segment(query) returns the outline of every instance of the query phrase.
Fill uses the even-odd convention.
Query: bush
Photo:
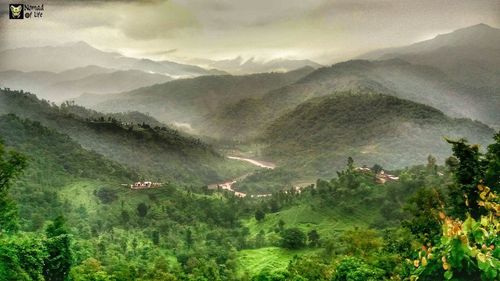
[[[357,258],[351,257],[347,257],[340,262],[336,269],[333,281],[368,281],[383,280],[384,271],[378,268],[370,266],[361,260]]]
[[[289,228],[282,232],[281,237],[282,235],[282,239],[281,243],[282,247],[290,249],[299,249],[305,246],[306,236],[304,232],[297,228]]]

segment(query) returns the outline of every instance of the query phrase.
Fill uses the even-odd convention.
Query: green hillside
[[[252,97],[230,104],[211,115],[203,121],[204,133],[221,138],[244,140],[255,138],[271,122],[309,99],[348,91],[357,93],[372,92],[381,93],[428,105],[438,109],[451,117],[468,118],[481,121],[489,125],[496,125],[499,121],[497,111],[492,108],[498,105],[498,100],[492,92],[484,89],[476,89],[457,83],[446,76],[442,71],[432,67],[412,64],[398,59],[383,61],[377,61],[353,60],[318,69],[296,82],[278,89],[273,90],[261,97]]]
[[[124,183],[130,183],[138,178],[137,173],[115,162],[108,160],[101,155],[84,149],[69,137],[47,128],[36,122],[21,119],[14,115],[1,115],[0,120],[0,134],[7,148],[17,150],[26,156],[29,164],[24,175],[13,190],[13,194],[19,204],[21,218],[29,224],[25,226],[32,229],[40,228],[45,220],[50,219],[59,213],[66,212],[68,208],[66,200],[71,200],[76,206],[78,193],[93,192],[95,188],[111,186],[115,188]],[[62,196],[65,187],[82,182],[89,182],[90,186],[80,186],[76,192],[66,198]]]
[[[423,163],[429,154],[435,155],[442,162],[451,152],[449,146],[443,141],[444,137],[453,139],[464,137],[476,143],[485,145],[495,132],[484,124],[465,119],[454,119],[431,107],[385,95],[367,92],[362,94],[346,93],[338,93],[332,96],[317,98],[304,103],[278,119],[269,126],[262,137],[270,146],[262,153],[273,159],[280,159],[284,165],[305,171],[316,171],[321,175],[333,175],[347,157],[351,156],[364,164],[371,166],[376,163],[390,169]]]
[[[183,79],[139,89],[129,92],[116,95],[96,96],[85,95],[75,101],[83,105],[87,105],[100,111],[111,112],[122,111],[134,111],[147,112],[161,121],[171,123],[175,122],[192,123],[193,127],[208,115],[216,112],[224,105],[236,102],[244,98],[259,97],[271,90],[279,88],[294,82],[313,71],[312,67],[305,67],[300,69],[284,73],[266,73],[236,76],[228,75],[206,76],[189,79]]]
[[[135,170],[142,175],[149,178],[185,182],[194,182],[206,184],[240,174],[242,169],[246,170],[250,166],[234,161],[230,162],[222,157],[209,146],[197,139],[187,136],[165,126],[156,126],[145,123],[134,123],[141,120],[147,121],[147,118],[128,114],[124,121],[117,119],[123,117],[119,115],[104,115],[78,107],[71,106],[66,104],[60,107],[38,99],[33,94],[0,90],[0,114],[13,113],[25,118],[36,120],[45,126],[49,127],[69,136],[87,149],[93,150],[109,158]]]
[[[448,161],[446,167],[438,166],[431,158],[425,166],[418,166],[390,172],[399,176],[399,180],[380,184],[376,183],[374,171],[360,171],[355,168],[360,163],[351,161],[331,180],[319,180],[299,192],[291,190],[274,193],[272,197],[254,198],[238,198],[229,192],[208,190],[200,186],[183,187],[167,183],[159,189],[134,191],[118,184],[138,176],[121,166],[81,147],[68,137],[31,121],[20,119],[13,115],[0,116],[0,131],[5,138],[8,150],[15,149],[28,157],[28,168],[11,187],[10,192],[19,205],[22,230],[32,232],[12,231],[0,234],[0,276],[13,280],[20,276],[27,276],[22,280],[49,280],[46,274],[67,275],[74,280],[302,280],[334,280],[355,274],[364,280],[390,280],[422,275],[424,280],[441,280],[446,271],[439,262],[445,253],[436,245],[437,261],[429,259],[429,267],[415,268],[412,260],[421,259],[421,246],[448,240],[441,238],[438,211],[458,216],[465,211],[462,194],[455,195],[454,188],[470,187],[469,178],[485,179],[484,183],[497,191],[499,134],[485,156],[464,142],[454,144],[455,160]],[[420,105],[408,106],[409,111],[400,113],[400,117],[409,120],[424,113],[432,118],[420,120],[425,123],[441,118],[438,111]],[[363,95],[373,98],[390,110],[394,105],[410,103],[382,95]],[[463,281],[484,271],[497,274],[496,268],[480,269],[476,267],[470,272],[454,267],[453,272],[464,275]],[[493,233],[498,224],[485,227],[487,238],[478,237],[496,249],[499,245]],[[4,160],[15,154],[6,154],[0,144],[0,164],[2,180],[9,168]],[[15,212],[7,213],[3,204],[0,209],[0,226],[4,226],[6,219],[16,220]],[[489,259],[497,264],[499,253],[488,249]],[[55,261],[49,257],[52,252],[61,253]],[[48,271],[41,270],[46,265],[54,265]],[[467,209],[474,210],[481,207],[470,205]],[[481,227],[479,222],[469,221],[476,227]],[[479,168],[468,166],[476,161]],[[474,239],[471,243],[477,251],[477,244]],[[66,219],[54,218],[62,213]],[[3,183],[0,191],[6,193]],[[490,224],[485,218],[482,224]]]

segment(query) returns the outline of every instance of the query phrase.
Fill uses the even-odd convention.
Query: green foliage
[[[281,234],[282,239],[281,243],[282,247],[290,249],[299,249],[305,246],[306,238],[306,236],[303,231],[297,228],[288,228],[290,229],[285,229]]]
[[[268,194],[280,191],[289,189],[292,185],[292,181],[297,178],[297,174],[289,170],[277,167],[279,168],[273,169],[267,169],[259,170],[252,174],[246,177],[241,181],[234,184],[234,188],[239,191],[244,192],[250,194]]]
[[[70,248],[71,244],[71,239],[65,224],[65,220],[62,216],[58,216],[46,229],[46,233],[47,239],[46,244],[48,256],[44,264],[44,273],[46,280],[55,281],[62,281],[66,280],[72,265],[73,256]]]
[[[148,211],[148,206],[144,203],[140,203],[139,205],[138,203],[137,210],[137,214],[141,217],[145,217],[147,215]]]
[[[314,229],[310,231],[307,234],[309,245],[309,246],[316,247],[320,245],[320,236],[318,232]]]
[[[430,280],[442,276],[447,280],[497,280],[500,275],[500,240],[498,236],[500,229],[498,218],[500,214],[500,207],[496,193],[492,192],[488,187],[480,186],[478,188],[480,198],[478,203],[488,212],[477,221],[470,216],[464,221],[459,220],[448,217],[443,213],[441,213],[442,227],[442,233],[441,238],[438,243],[429,247],[424,247],[418,254],[418,258],[413,261],[414,266],[413,274],[423,280]]]
[[[498,235],[496,216],[457,222],[467,238],[442,235],[439,212],[454,207],[447,187],[453,184],[454,173],[464,173],[472,169],[461,169],[468,158],[457,155],[455,164],[450,159],[448,168],[439,166],[435,157],[429,157],[426,165],[385,172],[399,176],[399,180],[377,185],[374,171],[357,169],[351,154],[346,152],[347,165],[334,179],[321,180],[300,190],[277,188],[272,196],[239,198],[228,192],[210,191],[196,179],[188,184],[170,182],[157,189],[132,190],[122,185],[148,174],[139,170],[132,172],[122,165],[84,148],[73,139],[83,140],[74,130],[82,130],[82,135],[108,135],[103,141],[112,143],[124,136],[132,137],[133,141],[117,144],[129,147],[140,142],[153,146],[147,157],[178,145],[187,139],[167,129],[153,128],[145,120],[143,124],[127,126],[116,117],[91,112],[68,104],[60,107],[48,105],[21,94],[10,105],[30,103],[48,127],[10,115],[0,117],[0,133],[5,136],[7,147],[25,153],[31,163],[10,191],[20,207],[20,225],[25,232],[0,233],[0,277],[6,276],[7,280],[314,280],[406,280],[413,274],[420,274],[421,280],[439,280],[446,277],[467,280],[480,276],[486,281],[497,277]],[[416,119],[422,127],[446,119],[431,109],[373,94],[370,99],[388,110],[375,111],[385,118],[396,115],[407,121]],[[296,171],[285,168],[258,173],[245,179],[256,180],[262,189],[288,179],[291,183]],[[494,181],[498,172],[498,153],[494,143],[486,154],[478,154],[479,167],[476,172]],[[430,247],[417,258],[416,248],[429,241],[433,254],[445,256],[450,268],[446,271],[442,259],[432,259],[428,257]],[[16,209],[12,205],[0,208],[0,218],[15,220]],[[189,170],[195,179],[204,178],[207,170]],[[327,170],[335,171],[331,161],[323,159],[318,162]],[[410,106],[409,112],[395,112],[401,108],[392,104]],[[417,269],[413,263],[405,263],[405,259],[420,261]],[[94,141],[84,147],[92,147],[99,141]],[[170,171],[163,165],[157,171]],[[185,156],[191,157],[189,148]]]
[[[410,230],[415,235],[421,239],[425,243],[432,240],[440,234],[441,228],[440,222],[437,214],[444,204],[444,197],[441,191],[435,188],[421,188],[408,200],[408,204],[405,206],[405,210],[410,214],[410,218],[404,221],[402,225]]]
[[[260,222],[261,221],[265,218],[265,212],[264,212],[260,209],[258,209],[255,213],[255,219]]]
[[[92,258],[88,258],[90,259],[85,260],[81,265],[74,267],[71,271],[70,275],[72,280],[79,281],[109,281],[113,280],[111,276],[106,273],[100,263],[100,262]]]
[[[17,217],[17,208],[15,203],[11,198],[8,192],[11,181],[19,175],[26,166],[26,160],[24,156],[14,151],[6,151],[3,145],[2,139],[0,139],[0,235],[5,232],[11,232],[15,231],[19,228]]]
[[[3,280],[9,281],[26,280],[26,281],[33,280],[40,281],[44,280],[44,263],[48,255],[44,241],[42,237],[38,237],[34,234],[22,234],[14,236],[0,236],[0,275]]]
[[[14,178],[20,174],[22,170],[26,167],[26,161],[25,157],[18,153],[14,151],[5,151],[4,145],[2,140],[0,140],[0,172],[1,170],[0,177],[0,192],[5,192],[9,188],[9,184]]]
[[[340,261],[336,268],[334,276],[332,280],[335,281],[372,281],[383,280],[384,271],[378,268],[370,266],[361,260],[357,258],[351,257],[347,257]]]
[[[229,161],[223,158],[211,147],[199,139],[188,136],[165,126],[155,126],[151,124],[137,122],[145,119],[127,115],[126,121],[132,119],[133,123],[116,119],[121,115],[106,115],[80,107],[66,104],[60,107],[51,104],[46,101],[37,99],[35,95],[13,91],[0,90],[0,115],[12,113],[24,118],[36,120],[45,126],[68,136],[81,145],[136,171],[149,178],[158,179],[165,181],[172,180],[178,182],[204,184],[218,181],[230,175],[238,174],[243,170],[248,170],[248,166],[240,166],[236,169],[228,169]],[[17,136],[9,130],[5,139],[9,141]]]
[[[426,161],[429,151],[438,159],[443,159],[449,155],[449,146],[441,140],[444,136],[456,138],[465,136],[477,143],[486,144],[495,132],[488,127],[469,120],[449,118],[441,112],[431,107],[390,96],[365,91],[361,93],[348,92],[336,93],[324,97],[311,99],[299,105],[270,124],[262,137],[270,146],[263,150],[264,155],[283,162],[285,167],[300,171],[301,174],[328,177],[334,176],[336,170],[344,166],[341,160],[351,156],[359,163],[370,166],[376,163],[390,169],[412,165]]]
[[[457,217],[464,218],[468,212],[472,217],[477,219],[482,215],[481,210],[476,203],[479,201],[479,192],[476,187],[479,184],[484,183],[492,188],[493,191],[498,191],[500,188],[499,174],[500,175],[499,153],[500,141],[500,132],[494,136],[495,143],[488,146],[488,150],[486,154],[480,153],[478,145],[469,145],[466,140],[462,139],[458,141],[448,141],[452,146],[454,155],[459,162],[454,167],[454,173],[457,180],[457,184],[451,187],[450,197],[453,202],[451,208],[451,214]]]

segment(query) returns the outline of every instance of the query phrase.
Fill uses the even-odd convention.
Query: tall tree
[[[70,248],[71,244],[71,239],[65,224],[66,224],[65,220],[62,216],[58,216],[46,229],[47,242],[46,243],[47,250],[49,255],[45,262],[44,271],[45,280],[50,281],[62,281],[66,280],[72,265],[72,253]]]
[[[13,151],[6,151],[3,145],[3,142],[0,138],[0,234],[4,232],[15,232],[18,228],[17,208],[15,202],[9,197],[8,191],[11,181],[19,175],[26,166],[26,158],[22,155]]]

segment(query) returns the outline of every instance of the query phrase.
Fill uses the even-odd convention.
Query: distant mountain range
[[[228,105],[249,97],[258,98],[266,94],[271,90],[278,89],[284,86],[295,82],[313,71],[312,67],[305,67],[297,70],[285,73],[267,73],[237,76],[228,75],[210,76],[204,76],[191,79],[181,79],[158,85],[147,87],[116,95],[84,95],[74,100],[79,104],[92,107],[97,110],[107,112],[129,111],[134,110],[148,113],[160,120],[167,123],[189,123],[198,124],[209,115],[214,114]]]
[[[234,74],[246,74],[270,72],[285,72],[294,70],[305,67],[319,68],[321,65],[313,61],[309,60],[277,59],[270,60],[266,61],[258,60],[254,58],[244,59],[240,56],[233,59],[219,60],[197,59],[193,60],[194,63],[208,67],[222,70]]]
[[[204,75],[226,74],[217,70],[209,70],[197,66],[184,64],[168,61],[155,61],[148,59],[140,59],[128,57],[115,52],[105,52],[95,48],[84,42],[77,42],[56,46],[34,47],[28,47],[4,50],[0,52],[0,70],[15,70],[28,72],[33,71],[42,71],[59,72],[75,68],[91,65],[120,70],[138,70],[150,73],[157,73],[167,75],[173,77],[190,77]]]
[[[262,80],[269,81],[287,75],[263,74],[259,76],[219,77],[207,77],[177,81],[107,97],[88,97],[77,100],[98,109],[108,111],[136,110],[148,112],[165,122],[188,122],[202,133],[215,137],[244,139],[250,137],[256,137],[266,124],[311,98],[329,95],[344,91],[361,92],[366,90],[385,94],[432,106],[450,116],[478,120],[494,127],[500,127],[500,91],[492,83],[480,85],[462,79],[450,72],[450,68],[437,64],[412,63],[396,56],[382,61],[353,60],[314,70],[310,68],[296,79],[282,80],[278,83],[269,83],[274,87],[263,87]],[[495,49],[495,39],[487,39],[497,34],[497,29],[482,24],[439,36],[434,39],[403,48],[390,50],[410,50],[427,54],[431,51],[452,48],[466,47],[469,53],[475,53],[484,58],[485,71],[494,75],[494,70],[500,73],[500,68],[491,66],[500,55],[500,49]],[[456,58],[454,52],[445,52],[439,55],[441,60],[460,64],[460,58]],[[465,64],[460,67],[460,72],[475,72],[476,65],[484,62],[479,60],[474,64]],[[478,80],[488,76],[484,71],[479,74]],[[196,99],[189,98],[194,90]],[[376,57],[377,52],[373,52],[369,57]],[[240,86],[241,81],[245,81],[245,87]],[[488,72],[489,64],[493,71]],[[490,52],[482,52],[486,48]],[[216,88],[208,85],[217,85]]]
[[[480,24],[405,47],[376,51],[366,54],[363,59],[352,60],[321,68],[309,61],[273,61],[262,64],[253,60],[238,59],[210,63],[221,69],[244,73],[264,69],[290,69],[303,65],[308,65],[292,71],[239,75],[206,75],[161,83],[161,79],[169,79],[165,72],[152,70],[164,64],[152,61],[140,62],[141,69],[125,70],[116,66],[123,58],[110,59],[110,53],[97,52],[95,57],[102,56],[104,62],[113,62],[114,70],[103,64],[54,73],[45,71],[23,73],[8,71],[0,73],[21,86],[51,81],[43,88],[56,95],[86,93],[73,100],[78,104],[108,113],[112,113],[138,111],[194,134],[220,140],[263,144],[261,151],[263,157],[278,161],[281,166],[328,176],[340,167],[342,159],[352,155],[368,164],[378,163],[393,168],[422,162],[429,153],[442,158],[450,153],[449,148],[443,141],[444,137],[466,137],[476,143],[485,144],[489,142],[495,128],[500,128],[500,66],[499,29]],[[215,178],[215,170],[200,168],[201,162],[199,155],[208,155],[203,161],[213,164],[218,155],[209,149],[201,153],[196,147],[193,154],[196,170],[210,178]],[[108,146],[97,145],[91,148],[125,165],[124,159],[111,154],[114,136],[103,142]],[[163,152],[159,149],[154,155],[144,156],[142,166],[155,168]],[[80,139],[79,131],[67,131],[70,136]],[[76,46],[88,51],[89,47],[80,43]],[[120,87],[125,89],[123,93],[108,94],[120,91]],[[172,166],[167,166],[168,171],[173,173]],[[135,118],[147,119],[144,115]],[[185,140],[191,144],[200,144]]]
[[[420,42],[407,46],[396,48],[377,50],[366,54],[360,57],[364,59],[377,59],[400,58],[412,63],[432,66],[441,70],[451,78],[463,84],[473,86],[477,88],[484,88],[484,87],[496,89],[497,93],[500,88],[500,29],[489,26],[485,24],[476,25],[456,30],[450,33],[439,35],[432,39]]]
[[[45,71],[40,71],[26,72],[10,70],[0,72],[0,86],[7,87],[12,89],[29,91],[35,93],[40,97],[54,101],[61,101],[79,96],[85,93],[104,94],[121,92],[155,84],[171,81],[171,77],[161,74],[149,73],[137,70],[119,70],[100,67],[101,66],[90,66],[80,67],[56,73]]]

